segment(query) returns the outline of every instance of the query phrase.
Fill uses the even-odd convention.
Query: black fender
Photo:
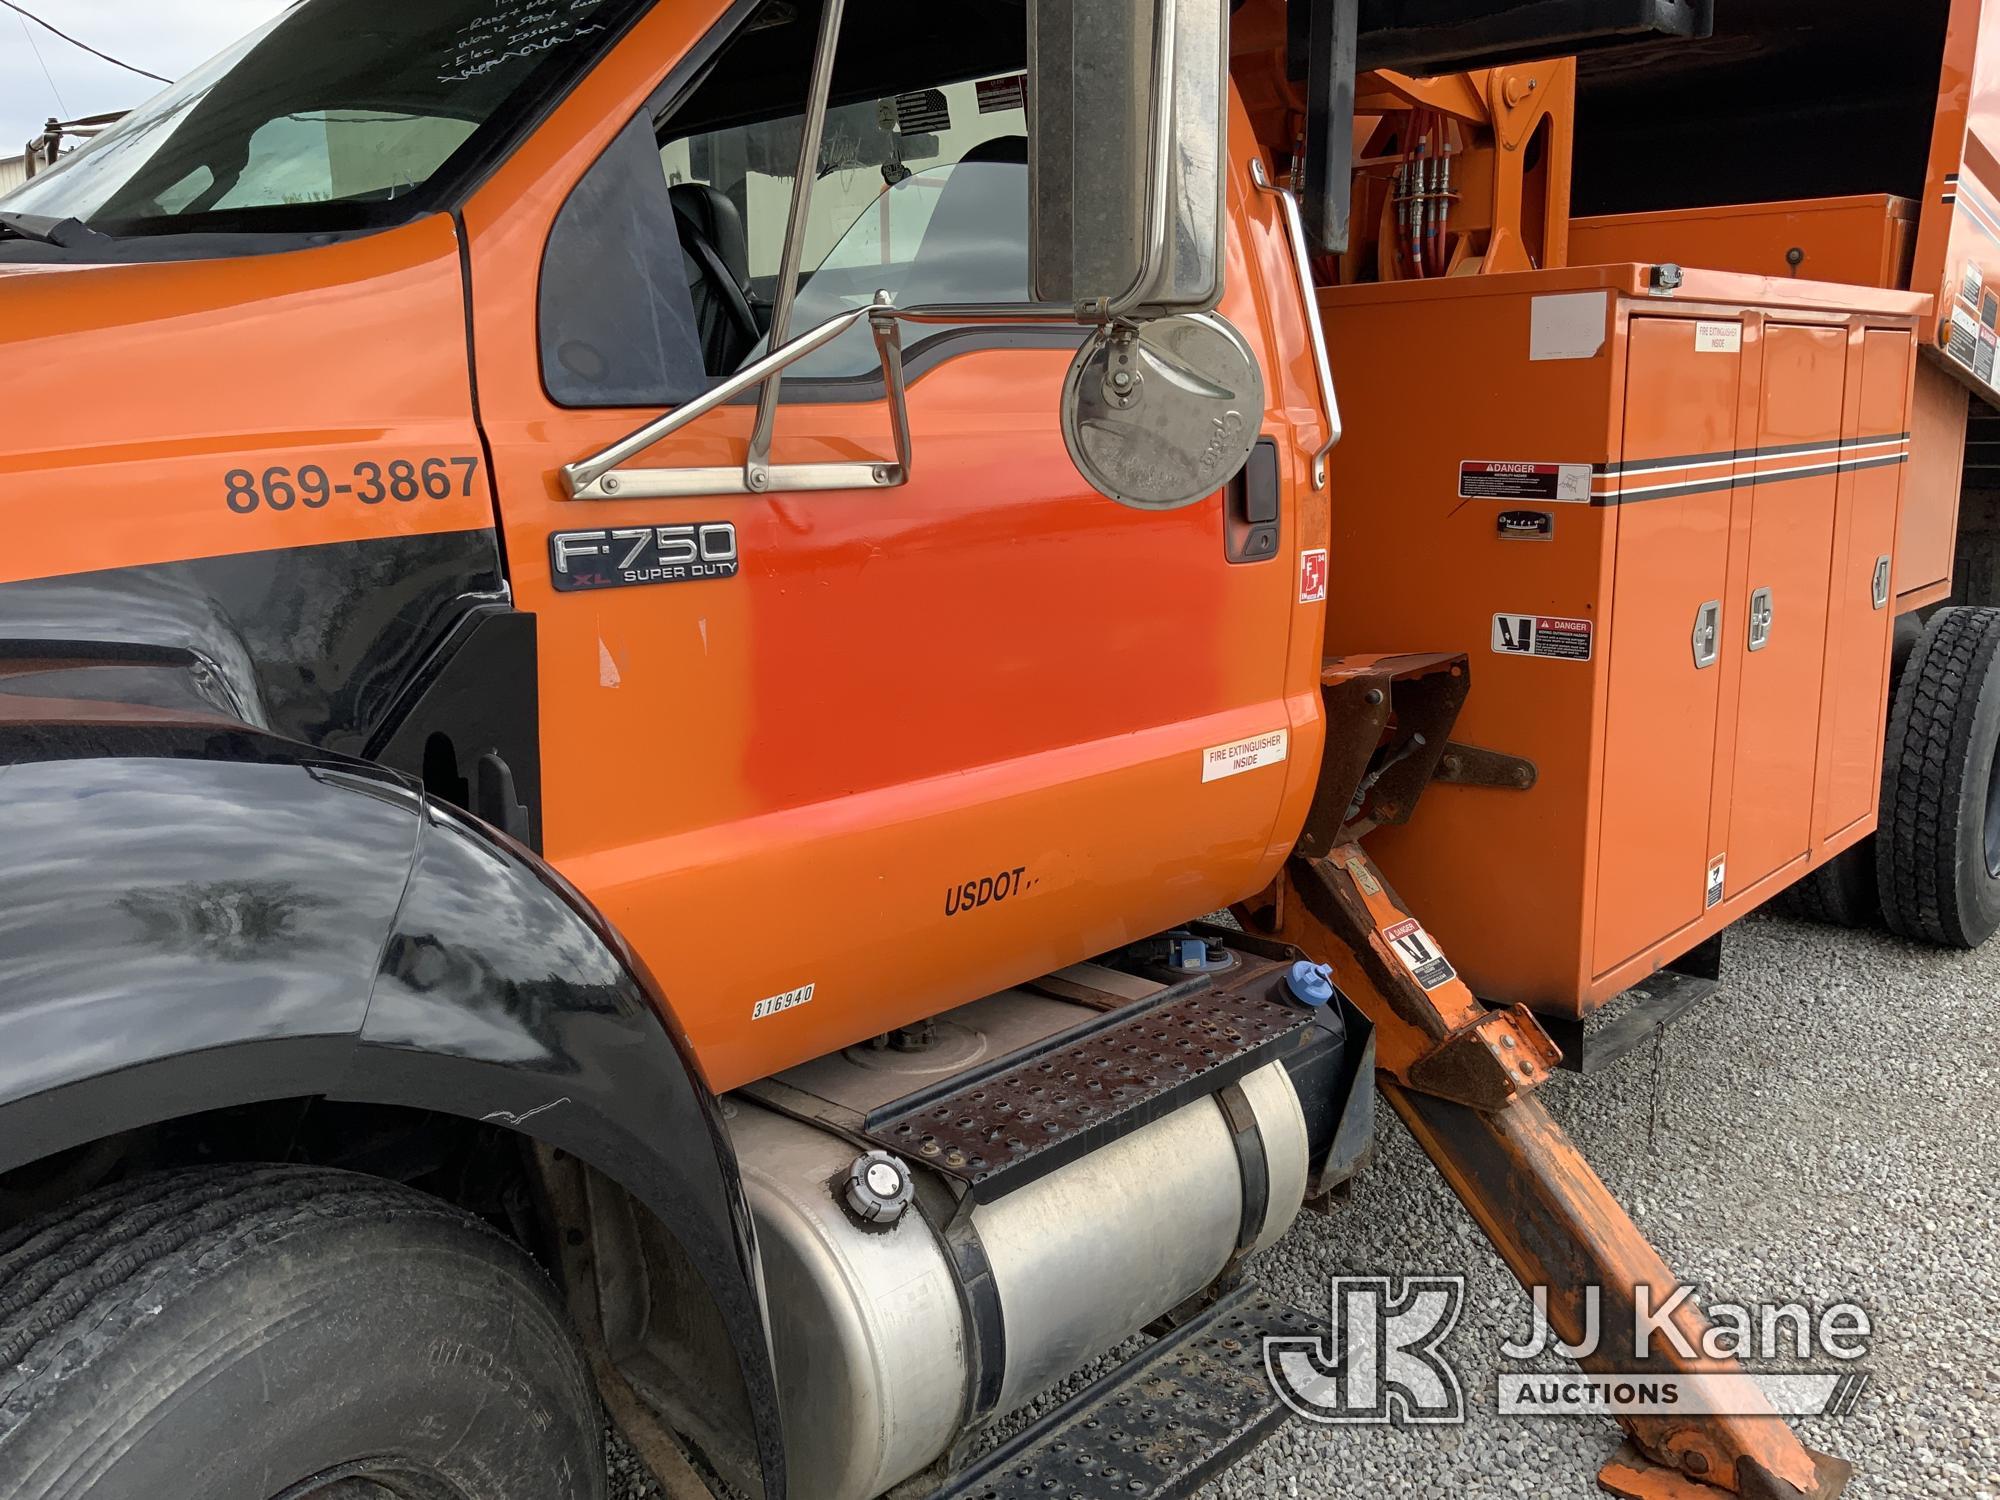
[[[741,1367],[769,1497],[784,1492],[782,1444],[750,1216],[721,1116],[664,998],[614,930],[527,848],[424,793],[408,776],[283,739],[198,704],[148,705],[39,696],[53,679],[0,681],[0,1082],[0,1171],[126,1130],[213,1108],[302,1095],[402,1105],[491,1122],[575,1155],[625,1188],[676,1235],[723,1316]]]

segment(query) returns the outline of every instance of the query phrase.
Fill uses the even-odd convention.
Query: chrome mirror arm
[[[596,454],[564,466],[560,472],[569,497],[576,500],[616,500],[781,491],[888,488],[908,482],[913,450],[900,331],[902,323],[961,325],[971,323],[1076,326],[1069,311],[980,306],[895,309],[886,291],[879,291],[872,303],[838,315],[769,353],[694,400],[663,415]],[[870,325],[880,357],[895,453],[894,462],[847,462],[786,465],[750,464],[702,467],[626,469],[621,467],[668,436],[762,383],[768,393],[776,373],[832,342],[865,319]]]
[[[789,336],[791,311],[795,300],[814,185],[819,173],[822,139],[829,106],[831,80],[837,51],[845,0],[826,0],[809,86],[800,148],[768,330],[769,342],[775,347]],[[774,367],[762,388],[745,459],[745,488],[756,492],[769,488],[768,465],[782,378],[783,365]],[[877,302],[887,300],[878,292]]]
[[[564,466],[561,472],[571,499],[633,498],[655,493],[715,493],[716,489],[699,490],[647,491],[628,488],[614,471],[671,434],[768,379],[773,374],[825,346],[865,318],[875,318],[878,307],[886,307],[886,294],[878,294],[877,302],[836,316],[761,358],[697,398],[665,414],[598,453]],[[738,469],[736,483],[720,486],[721,492],[750,490],[746,469]],[[900,348],[896,352],[896,393],[902,392]],[[641,471],[641,473],[710,473],[706,470]],[[891,339],[894,343],[894,316],[890,316]],[[842,465],[846,468],[870,468],[866,465]]]
[[[1260,191],[1277,196],[1283,212],[1299,291],[1302,299],[1318,386],[1327,421],[1326,440],[1313,456],[1312,481],[1315,490],[1326,488],[1328,457],[1342,435],[1342,427],[1317,300],[1311,278],[1309,251],[1300,211],[1294,193],[1270,183],[1262,159],[1253,157],[1249,168],[1254,186]]]

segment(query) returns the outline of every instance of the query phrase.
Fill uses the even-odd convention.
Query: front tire
[[[600,1413],[577,1342],[545,1276],[516,1245],[477,1219],[412,1189],[357,1174],[308,1167],[252,1166],[170,1172],[121,1183],[0,1235],[0,1493],[17,1500],[467,1500],[604,1500]]]
[[[1938,611],[1927,623],[1905,665],[1892,704],[1884,763],[1882,805],[1876,841],[1878,885],[1884,921],[1898,935],[1946,946],[1977,948],[2000,926],[2000,752],[2000,609],[1956,607]]]

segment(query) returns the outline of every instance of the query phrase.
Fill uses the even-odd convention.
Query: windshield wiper
[[[0,229],[19,237],[61,248],[78,249],[110,242],[112,238],[71,217],[56,221],[48,221],[24,214],[0,211]]]

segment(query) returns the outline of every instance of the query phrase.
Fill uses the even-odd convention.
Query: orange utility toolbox
[[[1369,372],[1341,390],[1347,435],[1333,456],[1333,544],[1344,584],[1328,597],[1327,653],[1420,649],[1470,652],[1473,684],[1453,740],[1531,762],[1532,786],[1440,782],[1428,790],[1412,822],[1374,835],[1377,859],[1480,995],[1570,1016],[1589,1012],[1875,827],[1891,634],[1892,555],[1907,454],[1915,344],[1930,299],[1904,292],[1637,265],[1326,288],[1318,294],[1334,367]]]
[[[1567,255],[1570,264],[1598,264],[1624,260],[1673,261],[1679,264],[1880,287],[1902,287],[1909,281],[1918,209],[1912,200],[1883,193],[1774,202],[1733,204],[1571,219]]]

